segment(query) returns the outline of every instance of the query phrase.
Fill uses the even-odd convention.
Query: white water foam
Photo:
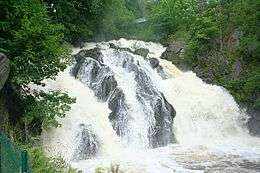
[[[116,66],[116,62],[111,55],[111,50],[108,49],[108,43],[92,43],[86,45],[85,49],[90,49],[97,46],[103,48],[103,53],[106,54],[104,61],[112,68],[119,86],[126,94],[126,98],[134,114],[134,117],[130,128],[132,128],[131,138],[136,138],[136,142],[131,147],[124,144],[116,135],[109,121],[108,116],[110,111],[107,107],[107,104],[98,102],[89,88],[69,75],[69,69],[59,75],[55,81],[47,80],[47,90],[57,89],[68,92],[69,96],[76,97],[77,101],[69,112],[65,118],[59,120],[63,127],[45,131],[42,136],[44,146],[50,155],[55,155],[59,153],[64,157],[75,167],[87,173],[93,173],[97,167],[109,168],[111,164],[120,164],[119,169],[128,173],[142,173],[203,172],[209,169],[215,170],[215,167],[220,169],[220,172],[236,171],[245,172],[249,171],[258,172],[251,168],[260,162],[260,140],[249,135],[246,129],[243,125],[247,118],[246,114],[241,110],[232,97],[224,88],[217,86],[206,84],[192,72],[182,72],[169,62],[161,59],[160,63],[164,68],[172,77],[164,80],[139,56],[135,56],[135,60],[139,61],[141,67],[152,77],[153,82],[165,96],[168,101],[172,104],[176,111],[176,116],[174,120],[174,125],[175,133],[178,143],[170,146],[154,149],[147,149],[137,147],[141,144],[147,145],[146,132],[147,127],[151,122],[144,117],[139,105],[136,105],[136,99],[133,92],[136,88],[135,82],[131,73],[127,73],[123,69]],[[78,128],[78,125],[83,123],[91,126],[102,142],[102,150],[96,158],[79,161],[70,161],[75,149],[75,134]],[[166,50],[162,45],[154,43],[148,43],[140,41],[120,39],[121,40],[109,42],[121,47],[128,48],[134,50],[140,48],[148,48],[150,52],[148,56],[158,58]],[[239,167],[244,163],[243,159],[249,159],[248,167]],[[225,160],[229,160],[231,164],[222,165]],[[221,166],[231,168],[225,171]],[[110,172],[105,169],[104,172]],[[74,51],[76,54],[79,50]]]

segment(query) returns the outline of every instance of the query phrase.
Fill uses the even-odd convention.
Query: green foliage
[[[126,0],[126,6],[129,10],[133,12],[133,13],[136,17],[137,18],[138,18],[146,16],[147,10],[146,8],[148,3],[146,0]]]
[[[105,2],[104,8],[104,12],[102,17],[100,20],[99,30],[97,34],[99,38],[104,39],[111,39],[123,37],[127,37],[129,35],[126,33],[130,32],[129,27],[133,24],[134,20],[134,16],[132,12],[128,10],[126,6],[125,1],[121,0],[110,0]]]
[[[56,92],[44,93],[46,92],[34,93],[33,95],[29,95],[25,96],[24,100],[25,110],[25,114],[24,118],[26,119],[27,123],[32,125],[33,127],[33,123],[38,122],[42,122],[42,128],[55,127],[59,127],[60,125],[56,119],[57,118],[61,118],[65,117],[65,113],[70,110],[70,104],[74,103],[75,99],[70,98],[66,93],[62,93],[55,91]]]
[[[260,11],[259,13],[260,2],[256,0],[237,0],[220,1],[216,0],[206,1],[202,0],[198,1],[184,0],[186,1],[164,0],[155,3],[151,11],[150,18],[153,22],[154,28],[158,28],[157,32],[163,36],[173,35],[172,39],[180,39],[185,40],[187,46],[185,51],[185,55],[182,62],[186,64],[200,76],[207,81],[216,84],[225,86],[230,91],[237,101],[250,107],[259,108],[260,99],[259,80],[260,72],[259,68],[260,46],[259,37],[260,39],[259,27]],[[240,70],[236,71],[237,62],[240,62]],[[178,33],[182,33],[180,36]],[[233,74],[238,73],[238,75]]]
[[[1,23],[8,23],[3,27],[2,25],[1,30],[4,34],[4,35],[0,40],[4,40],[0,44],[1,49],[5,49],[11,61],[11,80],[19,85],[28,84],[29,82],[40,83],[41,80],[55,76],[60,71],[64,69],[68,63],[68,57],[69,51],[68,46],[66,46],[63,40],[63,26],[59,24],[52,24],[48,15],[46,6],[39,0],[21,0],[17,1],[12,1],[0,4],[4,12]]]
[[[129,25],[133,24],[134,16],[133,12],[139,7],[132,7],[133,4],[126,3],[125,0],[87,0],[89,1],[81,0],[66,0],[62,1],[58,0],[45,0],[48,4],[49,9],[49,13],[55,23],[62,23],[65,27],[65,37],[66,41],[74,44],[78,44],[80,42],[95,38],[96,39],[111,39],[128,36],[129,29]]]
[[[172,33],[176,31],[181,28],[185,28],[190,26],[190,24],[194,19],[195,15],[197,11],[197,6],[195,1],[191,0],[164,0],[160,1],[157,1],[152,8],[150,14],[150,19],[158,30],[158,32],[162,32],[166,34],[167,35]]]
[[[85,41],[89,38],[92,37],[96,28],[98,23],[98,19],[102,13],[103,5],[104,7],[103,2],[105,0],[90,0],[86,1],[82,0],[45,0],[48,4],[49,13],[55,23],[60,23],[64,25],[65,27],[65,40],[71,43],[75,43],[80,40]]]
[[[42,149],[38,147],[35,147],[31,148],[27,147],[27,149],[29,152],[30,160],[32,164],[32,169],[34,173],[44,173],[42,172],[51,173],[76,173],[77,171],[69,166],[64,159],[60,157],[56,158],[51,158],[47,157]]]

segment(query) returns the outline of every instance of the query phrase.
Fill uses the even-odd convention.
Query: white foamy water
[[[123,138],[118,137],[109,120],[110,111],[106,102],[102,102],[97,99],[90,88],[70,75],[70,68],[60,74],[55,81],[51,80],[46,81],[47,87],[43,90],[59,90],[67,92],[72,97],[77,99],[76,103],[72,105],[72,109],[67,114],[65,118],[59,119],[62,127],[48,130],[43,132],[42,137],[44,146],[48,155],[54,155],[61,154],[72,166],[81,170],[85,173],[93,173],[97,168],[106,173],[111,166],[119,165],[119,170],[128,173],[165,173],[180,172],[184,173],[195,172],[260,172],[260,139],[249,135],[244,124],[248,116],[239,107],[230,94],[223,88],[218,86],[206,84],[192,72],[182,72],[168,61],[159,59],[160,63],[164,70],[170,77],[167,79],[162,79],[156,70],[152,69],[147,61],[141,57],[125,51],[115,55],[113,50],[109,48],[108,43],[87,43],[83,49],[91,49],[99,46],[102,50],[104,64],[112,70],[119,88],[124,92],[128,110],[126,116],[131,117],[127,128],[127,134]],[[134,57],[133,61],[151,79],[151,85],[164,95],[169,103],[173,106],[176,111],[176,116],[174,119],[173,130],[178,143],[159,148],[150,149],[148,135],[149,128],[156,122],[153,116],[154,111],[148,101],[140,104],[136,95],[138,88],[135,78],[135,74],[126,70],[121,66],[123,57],[132,55]],[[85,125],[97,136],[101,147],[96,156],[85,160],[74,160],[73,156],[78,145],[77,133],[79,132],[81,123]],[[158,58],[166,50],[163,46],[159,44],[140,41],[120,39],[121,40],[108,42],[120,47],[130,49],[133,51],[139,48],[145,48],[149,50],[148,57]],[[81,50],[74,49],[75,54]],[[93,141],[97,139],[90,139]]]

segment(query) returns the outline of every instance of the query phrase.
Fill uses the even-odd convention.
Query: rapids
[[[61,90],[76,98],[76,102],[64,118],[58,119],[62,126],[44,131],[42,135],[42,142],[47,153],[52,156],[61,155],[70,164],[84,173],[107,172],[119,169],[118,172],[133,173],[212,172],[260,172],[260,139],[250,136],[246,127],[247,115],[237,104],[229,93],[222,87],[205,83],[192,72],[182,72],[170,62],[159,58],[166,48],[156,43],[121,39],[108,42],[94,43],[86,43],[82,49],[76,48],[72,51],[76,61],[63,72],[59,74],[55,80],[46,80],[46,87],[40,88],[46,91],[55,90]],[[148,56],[144,57],[137,55],[136,50],[141,48],[149,50]],[[160,62],[153,68],[151,64]]]

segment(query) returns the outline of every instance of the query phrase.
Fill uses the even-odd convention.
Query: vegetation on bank
[[[43,128],[60,126],[54,117],[64,117],[66,112],[70,109],[70,104],[74,103],[75,99],[69,97],[66,93],[54,92],[45,93],[41,91],[32,91],[26,86],[30,83],[44,86],[43,79],[53,78],[70,63],[70,44],[78,46],[85,41],[94,41],[114,39],[122,37],[163,42],[169,44],[179,41],[185,42],[185,52],[184,56],[169,54],[166,58],[178,66],[184,65],[195,72],[202,78],[208,82],[221,85],[227,88],[239,103],[254,109],[260,109],[260,70],[259,53],[260,49],[259,36],[259,11],[260,3],[256,0],[196,0],[160,0],[156,1],[140,0],[5,0],[0,2],[0,51],[7,55],[11,63],[11,72],[7,83],[0,93],[1,99],[5,105],[9,116],[4,129],[15,141],[28,145],[35,145]],[[35,171],[44,169],[44,165],[54,163],[52,159],[48,159],[40,149],[30,151]],[[146,17],[146,22],[137,24],[134,19]],[[55,172],[55,166],[50,166],[50,172]],[[62,172],[70,168],[66,166],[60,166],[65,170],[56,172]]]
[[[155,2],[150,11],[150,21],[155,26],[155,30],[162,35],[162,39],[169,44],[178,41],[184,41],[186,45],[184,56],[170,55],[166,58],[178,66],[184,65],[190,69],[196,72],[199,77],[210,83],[221,85],[228,89],[239,103],[247,108],[260,109],[260,51],[260,40],[259,42],[260,33],[259,29],[260,25],[260,2],[256,0],[212,0],[208,1],[204,0],[164,0]]]

